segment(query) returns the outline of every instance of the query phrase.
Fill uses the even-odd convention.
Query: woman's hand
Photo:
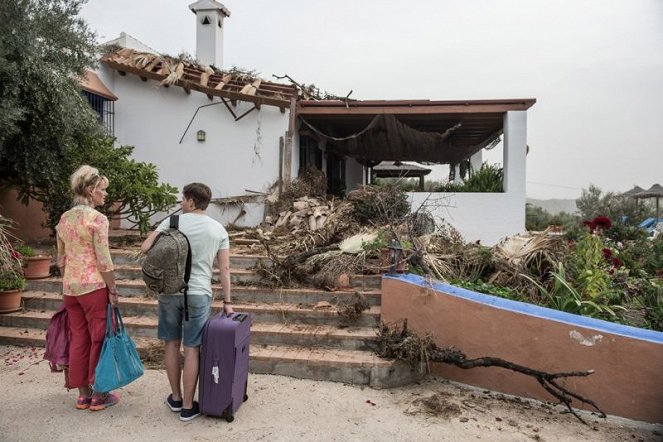
[[[113,307],[117,306],[119,301],[118,297],[117,290],[115,287],[113,290],[109,289],[109,299],[110,303]]]
[[[225,303],[224,301],[223,309],[224,313],[228,316],[229,316],[233,313],[233,309],[231,303]]]

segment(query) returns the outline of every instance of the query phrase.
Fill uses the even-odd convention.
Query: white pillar
[[[503,151],[504,173],[504,191],[510,194],[522,196],[524,205],[526,178],[526,150],[527,120],[526,111],[508,111],[504,117],[504,147]]]
[[[454,178],[453,183],[456,184],[461,184],[462,182],[462,180],[460,172],[460,167],[458,164],[452,167],[454,167]]]
[[[473,171],[479,171],[482,165],[483,152],[483,148],[471,156],[470,161],[471,167]]]

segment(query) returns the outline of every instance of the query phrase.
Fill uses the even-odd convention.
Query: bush
[[[451,183],[447,183],[437,188],[436,192],[503,192],[503,169],[496,164],[492,165],[484,163],[478,171],[470,170],[469,179],[463,180],[463,184]]]
[[[526,206],[526,229],[529,231],[542,231],[551,226],[564,226],[566,231],[570,227],[578,224],[579,219],[577,216],[562,212],[556,215],[553,215],[542,208],[528,203]]]
[[[57,169],[58,177],[50,188],[34,190],[31,194],[23,194],[24,199],[30,196],[43,203],[48,216],[47,224],[53,231],[63,213],[71,207],[72,195],[70,191],[69,177],[81,164],[89,164],[99,169],[100,173],[106,176],[109,180],[108,194],[105,206],[98,209],[109,217],[114,216],[134,222],[144,234],[150,229],[149,219],[153,214],[167,210],[176,203],[178,189],[165,183],[159,183],[155,165],[131,160],[132,146],[115,147],[111,138],[92,135],[79,145],[67,150],[65,160]]]
[[[406,216],[410,213],[410,205],[407,199],[406,192],[394,186],[390,185],[380,187],[369,185],[349,193],[348,198],[353,204],[355,215],[362,224],[374,224],[378,225],[395,224],[402,222]]]

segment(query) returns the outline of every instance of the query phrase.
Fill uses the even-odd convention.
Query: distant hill
[[[572,214],[577,211],[576,200],[574,199],[537,199],[527,198],[526,202],[533,205],[541,208],[554,215],[559,213],[564,212]]]

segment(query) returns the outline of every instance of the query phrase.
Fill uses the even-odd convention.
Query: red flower
[[[596,227],[601,227],[602,229],[607,230],[611,228],[612,227],[612,223],[610,219],[604,216],[596,216],[592,221],[592,223],[596,229]]]
[[[618,268],[621,267],[622,264],[620,259],[616,257],[615,256],[612,260],[612,264],[614,268]]]
[[[604,248],[602,249],[603,257],[607,260],[609,260],[612,256],[612,250],[608,248]]]

